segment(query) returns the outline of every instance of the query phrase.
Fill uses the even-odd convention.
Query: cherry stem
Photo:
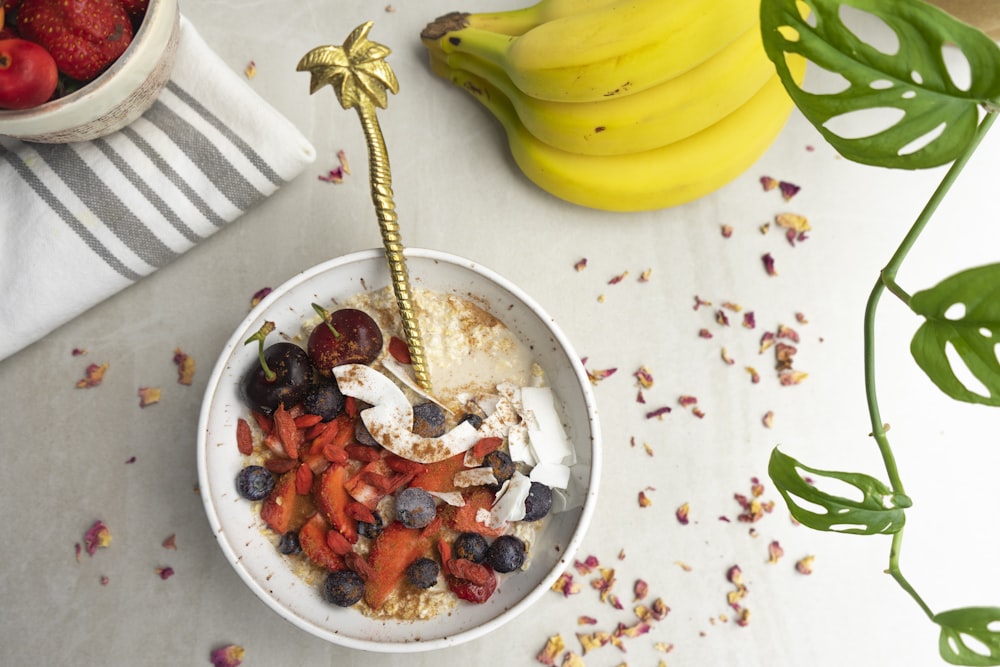
[[[254,334],[247,339],[243,344],[246,345],[256,341],[258,344],[258,352],[260,363],[266,379],[270,382],[275,380],[277,376],[275,372],[268,366],[265,359],[264,350],[265,340],[268,334],[274,330],[275,326],[274,322],[270,321],[265,321],[261,328]]]
[[[330,320],[331,316],[331,313],[320,305],[313,302],[312,306],[316,313],[321,317],[323,321],[333,334],[335,338],[339,339],[341,335],[332,324]]]

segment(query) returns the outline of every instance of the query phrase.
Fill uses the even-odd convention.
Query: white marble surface
[[[936,628],[886,574],[889,539],[820,534],[792,524],[765,472],[774,445],[815,466],[884,475],[868,424],[862,390],[861,321],[863,304],[877,274],[942,174],[876,170],[842,161],[797,114],[764,158],[734,183],[691,206],[620,216],[570,206],[536,189],[514,169],[498,127],[471,99],[429,74],[417,36],[426,21],[449,10],[515,7],[509,0],[395,2],[390,14],[385,0],[187,3],[181,9],[236,72],[255,61],[253,87],[297,124],[318,148],[319,162],[269,200],[174,263],[0,364],[2,538],[0,544],[0,664],[205,665],[212,649],[232,642],[246,647],[246,665],[411,665],[530,664],[549,636],[560,632],[571,650],[582,652],[575,635],[631,622],[632,583],[641,577],[672,610],[649,634],[587,653],[588,666],[753,667],[938,666]],[[218,550],[196,492],[195,431],[202,392],[218,351],[247,310],[251,294],[330,257],[380,243],[364,175],[365,147],[356,116],[340,109],[329,89],[309,97],[307,75],[293,71],[298,58],[315,45],[340,42],[356,24],[374,18],[373,39],[389,45],[402,88],[380,116],[392,159],[395,194],[406,244],[468,256],[517,282],[555,317],[593,369],[619,369],[595,388],[606,440],[602,500],[581,552],[614,569],[625,610],[616,611],[587,586],[569,601],[554,594],[488,638],[445,651],[403,656],[359,653],[322,642],[279,619],[243,585]],[[880,326],[879,387],[907,492],[913,497],[902,558],[903,570],[936,612],[955,606],[996,604],[1000,590],[992,565],[1000,543],[995,529],[996,411],[950,404],[918,371],[906,351],[916,320],[887,298]],[[970,166],[898,277],[912,293],[963,268],[997,260],[995,175],[1000,138],[993,136]],[[769,356],[756,353],[760,334],[782,323],[796,326],[802,338],[795,366],[810,375],[800,386],[778,387]],[[755,475],[778,506],[748,532],[732,494],[747,493]],[[782,211],[806,215],[814,227],[809,239],[792,248],[776,230],[762,235],[760,226]],[[757,330],[717,326],[711,309],[693,310],[695,296],[755,311]],[[749,625],[739,628],[726,599],[731,565],[741,566],[748,588]],[[114,538],[110,547],[77,562],[73,547],[94,519],[105,520]],[[171,356],[180,346],[199,364],[193,387],[177,385]],[[341,186],[318,181],[343,148],[355,171]],[[88,362],[111,364],[103,385],[86,391],[73,388]],[[800,184],[802,191],[789,203],[757,183],[762,174]],[[645,364],[656,380],[639,405],[633,372]],[[141,410],[136,394],[139,386],[162,386],[161,403]],[[676,404],[683,394],[697,396],[703,420]],[[779,540],[786,554],[777,564],[767,564],[769,541]],[[663,420],[646,420],[643,413],[662,404],[675,408]],[[814,554],[814,574],[797,574],[794,563]],[[682,527],[673,511],[690,502],[692,522]],[[779,274],[769,278],[759,258],[769,251]],[[746,365],[758,367],[762,381],[751,385]],[[165,565],[177,573],[164,582],[154,570]],[[597,626],[577,626],[581,614],[597,618]],[[775,411],[773,429],[760,423],[767,410]],[[643,489],[653,504],[642,509],[636,499]],[[656,650],[657,642],[675,645],[669,655]],[[735,228],[729,240],[719,233],[723,223]],[[720,358],[723,346],[736,363],[730,367]],[[702,326],[716,334],[710,341],[698,337]],[[176,551],[160,545],[176,533]]]

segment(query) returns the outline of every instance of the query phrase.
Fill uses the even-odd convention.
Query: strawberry
[[[389,523],[374,542],[368,557],[370,576],[366,581],[365,600],[372,609],[379,609],[391,593],[404,578],[406,568],[416,559],[428,553],[432,545],[436,544],[437,534],[440,527],[440,521],[436,520],[423,529],[411,529],[396,521]]]
[[[148,6],[148,0],[121,0],[121,4],[131,18],[134,20],[140,19],[144,16]]]
[[[458,490],[453,481],[455,474],[464,469],[464,462],[465,454],[461,453],[438,462],[426,464],[423,472],[417,473],[410,485],[432,492],[452,492]]]
[[[472,532],[491,537],[496,537],[503,533],[504,528],[493,529],[475,519],[480,509],[489,510],[493,505],[495,498],[494,494],[488,489],[484,487],[476,487],[462,492],[466,503],[460,507],[449,506],[441,508],[441,516],[446,526],[458,532]]]
[[[90,81],[115,61],[131,43],[133,32],[132,24],[120,0],[21,0],[17,18],[18,32],[25,38],[40,44],[50,52],[62,73],[80,81]]]
[[[273,490],[263,502],[260,513],[261,517],[270,528],[279,534],[283,534],[293,528],[297,506],[296,481],[296,471],[288,471],[279,478]]]
[[[316,501],[317,505],[327,520],[352,544],[358,541],[357,522],[348,515],[348,505],[353,502],[345,486],[348,478],[348,472],[346,466],[333,464],[320,476],[319,486],[316,492]]]
[[[484,603],[491,597],[496,588],[497,582],[497,578],[491,569],[485,568],[487,574],[485,583],[475,583],[469,580],[450,575],[446,577],[446,581],[449,588],[455,595],[461,599],[474,603]]]
[[[303,552],[314,564],[329,570],[342,570],[346,568],[343,557],[333,550],[328,541],[329,525],[321,514],[317,512],[303,525],[299,532],[299,539]]]

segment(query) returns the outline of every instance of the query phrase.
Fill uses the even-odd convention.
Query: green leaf
[[[912,504],[907,496],[895,493],[886,485],[873,477],[860,473],[850,473],[820,470],[806,466],[775,448],[772,452],[768,469],[769,475],[781,494],[794,518],[804,525],[817,530],[855,534],[888,534],[900,531],[905,523],[904,509]],[[845,483],[861,492],[861,500],[856,500],[826,492],[816,485],[825,479]],[[809,482],[799,471],[809,473]],[[823,512],[816,511],[810,507],[821,508]]]
[[[919,0],[761,0],[761,28],[764,47],[799,110],[842,155],[857,162],[881,166],[914,169],[933,167],[953,161],[975,135],[981,104],[994,109],[1000,94],[1000,47],[980,31]],[[787,53],[799,53],[814,66],[843,75],[849,85],[841,91],[827,93],[809,92],[794,82],[786,62]],[[841,8],[845,6],[874,15],[893,31],[899,43],[893,53],[887,53],[864,41],[844,24]],[[847,138],[836,133],[826,125],[832,119],[851,112],[891,109],[904,115],[887,128],[877,127],[867,136]],[[971,84],[955,83],[947,68],[942,49],[949,44],[955,45],[968,61]]]
[[[971,607],[956,609],[936,614],[932,620],[942,628],[939,638],[939,651],[942,658],[950,664],[970,666],[1000,666],[1000,633],[989,628],[990,624],[1000,624],[1000,607]],[[975,646],[968,643],[970,638],[975,641]]]
[[[911,310],[925,318],[911,341],[911,353],[920,367],[939,388],[952,398],[972,403],[1000,406],[1000,364],[996,352],[1000,339],[1000,264],[993,264],[966,270],[946,279],[934,287],[914,294],[910,301]],[[960,380],[947,356],[949,345],[955,351],[968,371],[981,383],[990,394],[984,395],[972,390]]]

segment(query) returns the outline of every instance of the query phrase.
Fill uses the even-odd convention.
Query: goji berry
[[[312,489],[313,481],[313,470],[307,465],[302,464],[297,467],[296,474],[296,492],[300,495],[308,495]]]
[[[394,359],[400,363],[410,365],[412,362],[411,355],[409,347],[405,341],[395,336],[392,336],[389,341],[388,350]]]
[[[253,448],[252,433],[248,422],[244,418],[239,418],[237,422],[237,428],[236,435],[238,451],[247,457],[253,453]]]

